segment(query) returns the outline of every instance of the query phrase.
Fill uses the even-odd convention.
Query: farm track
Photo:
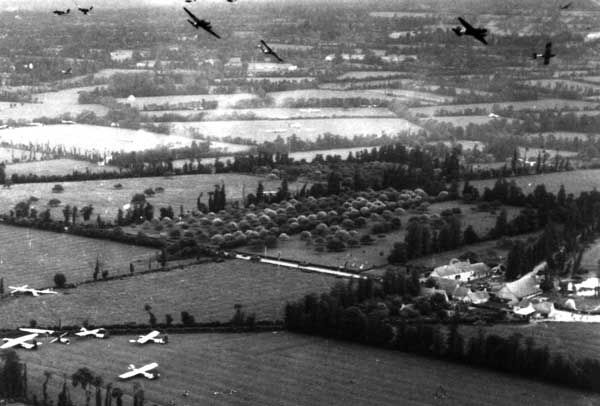
[[[127,343],[127,337],[116,337],[106,340],[83,340],[75,342],[70,347],[45,345],[37,352],[20,352],[30,371],[30,387],[39,394],[42,379],[31,379],[33,375],[41,378],[44,371],[49,370],[54,374],[50,387],[51,396],[55,399],[64,373],[70,375],[79,367],[86,366],[103,376],[105,382],[111,382],[129,363],[140,364],[156,360],[160,365],[161,378],[156,381],[138,381],[144,386],[146,400],[163,406],[173,399],[177,405],[376,405],[380,406],[401,404],[412,405],[480,405],[484,404],[513,405],[518,403],[592,405],[600,400],[600,395],[585,393],[501,374],[402,353],[313,337],[282,333],[243,334],[211,334],[175,336],[168,345],[137,347]],[[70,387],[73,399],[80,401],[83,391]],[[118,384],[128,394],[132,394],[132,382]],[[190,390],[189,399],[181,396],[185,389]],[[441,387],[445,396],[436,396]]]

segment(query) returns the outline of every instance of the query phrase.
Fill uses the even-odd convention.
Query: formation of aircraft
[[[262,51],[265,54],[269,54],[276,58],[279,62],[283,62],[283,60],[268,46],[264,40],[261,40],[259,46],[258,46]]]
[[[479,28],[475,28],[461,17],[457,17],[462,26],[458,26],[452,29],[456,35],[460,36],[464,35],[468,36],[472,36],[472,37],[486,45],[488,44],[485,39],[486,34],[487,36],[488,30],[480,27]]]
[[[543,63],[544,65],[548,65],[552,57],[557,56],[553,54],[552,53],[552,42],[547,42],[545,48],[544,52],[540,54],[541,53],[533,53],[533,59],[542,58],[543,58],[544,62]]]
[[[157,372],[149,372],[159,367],[158,363],[154,362],[138,368],[137,368],[132,364],[128,366],[129,371],[119,375],[119,379],[128,379],[134,377],[138,375],[142,375],[146,378],[151,380],[159,378],[160,374]]]
[[[109,335],[107,330],[103,328],[100,328],[89,330],[84,327],[81,327],[80,331],[74,334],[77,336],[82,337],[94,336],[93,337],[101,339],[107,338]]]
[[[34,340],[38,337],[38,333],[33,333],[19,337],[11,339],[12,338],[3,338],[2,340],[5,344],[0,345],[0,349],[4,349],[11,348],[18,346],[20,346],[26,349],[35,349],[43,343]]]
[[[25,294],[28,293],[35,297],[39,296],[43,294],[57,294],[59,293],[50,289],[38,290],[33,288],[29,288],[28,285],[23,285],[21,286],[9,286],[11,296],[12,295],[19,293]]]
[[[213,31],[212,27],[210,22],[205,20],[200,19],[196,16],[189,10],[185,7],[183,7],[183,8],[189,16],[191,19],[186,20],[193,26],[197,29],[201,28],[203,29],[212,35],[219,39],[221,38],[218,34]]]
[[[129,340],[130,343],[139,344],[145,344],[151,342],[159,344],[164,344],[168,343],[168,336],[166,335],[161,336],[163,337],[159,337],[160,333],[160,332],[155,330],[146,335],[141,335],[137,338],[139,339]]]

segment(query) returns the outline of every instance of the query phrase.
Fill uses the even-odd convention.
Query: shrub
[[[53,198],[48,203],[49,206],[52,207],[56,207],[60,205],[61,203],[61,201],[57,199]]]
[[[151,196],[155,195],[155,191],[151,188],[148,188],[144,190],[144,194],[147,196]]]
[[[64,191],[64,187],[63,186],[59,184],[55,184],[52,189],[52,192],[55,193],[60,193]]]
[[[181,314],[181,321],[184,326],[192,326],[195,324],[195,320],[194,316],[193,316],[186,311],[182,311]]]
[[[114,189],[122,189],[123,187],[124,186],[120,183],[116,183],[118,184],[113,185]]]
[[[104,271],[103,269],[101,276],[102,274],[102,279],[105,280],[108,278],[109,272],[109,271],[105,269]]]
[[[165,323],[167,327],[171,326],[173,322],[173,316],[172,318],[171,314],[166,314],[165,317]]]
[[[62,273],[56,273],[54,276],[54,283],[57,288],[64,288],[66,284],[66,276]]]

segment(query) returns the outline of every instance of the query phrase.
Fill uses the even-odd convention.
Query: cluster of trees
[[[26,398],[27,392],[27,371],[25,363],[21,363],[17,353],[12,349],[0,351],[0,398]]]
[[[419,291],[418,273],[408,277],[396,271],[389,271],[384,278],[383,288],[377,288],[369,280],[347,285],[338,284],[328,293],[307,295],[301,300],[285,305],[285,325],[288,330],[353,341],[460,362],[587,389],[597,390],[600,379],[600,362],[591,359],[573,360],[564,357],[560,354],[552,355],[547,347],[537,347],[532,337],[521,342],[521,335],[516,334],[506,337],[485,333],[481,328],[475,337],[460,331],[458,323],[460,316],[456,314],[450,318],[448,327],[428,323],[417,313],[410,319],[398,317],[400,305]],[[433,295],[427,302],[428,311],[446,312],[447,306],[442,297]],[[417,308],[421,306],[418,299],[415,304]]]
[[[312,98],[287,98],[283,100],[282,106],[290,108],[323,108],[327,107],[342,108],[355,108],[371,106],[380,107],[388,107],[388,100],[383,99],[356,97],[340,97],[322,98],[314,97]]]

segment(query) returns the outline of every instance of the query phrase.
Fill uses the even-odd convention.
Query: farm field
[[[117,172],[119,168],[109,165],[101,166],[97,164],[83,161],[68,159],[52,159],[54,160],[35,161],[23,162],[7,165],[5,171],[8,176],[15,174],[26,175],[31,173],[40,176],[61,175],[71,174],[74,170],[84,174],[87,171],[94,173],[101,172]]]
[[[443,123],[447,123],[452,125],[456,127],[465,127],[471,124],[480,125],[489,123],[494,120],[499,120],[490,117],[486,115],[469,115],[467,116],[434,116],[427,118],[427,121],[431,120]]]
[[[303,118],[307,119],[318,118],[349,117],[396,117],[391,111],[385,108],[321,108],[315,109],[293,108],[268,108],[246,109],[236,109],[220,108],[222,109],[208,110],[203,111],[204,119],[208,121],[226,119],[238,117],[252,117],[258,119],[298,119]],[[193,110],[170,110],[166,111],[147,111],[141,112],[142,116],[147,117],[155,117],[170,113],[185,116],[191,116],[196,115],[200,112]]]
[[[380,134],[384,132],[391,136],[402,131],[419,131],[421,128],[401,118],[342,118],[336,119],[284,120],[245,120],[219,121],[183,122],[171,123],[171,133],[176,135],[185,136],[192,128],[196,132],[217,139],[225,137],[238,137],[251,139],[259,143],[267,141],[272,141],[280,137],[285,138],[294,134],[304,140],[315,140],[318,136],[327,132],[347,137],[352,137],[356,135]]]
[[[346,267],[353,270],[366,269],[373,267],[382,267],[387,265],[387,258],[396,242],[404,241],[409,218],[420,214],[408,212],[400,217],[402,224],[401,229],[390,233],[380,235],[371,235],[375,242],[370,245],[362,245],[357,248],[348,249],[343,252],[317,252],[313,246],[309,246],[296,235],[292,236],[289,242],[281,242],[271,255],[279,255],[283,258],[336,267]],[[495,225],[497,214],[492,214],[488,212],[476,212],[471,210],[473,206],[455,201],[431,204],[425,214],[439,214],[444,210],[459,207],[463,214],[459,216],[463,232],[468,225],[472,225],[476,233],[481,237],[488,233]],[[506,206],[508,220],[511,220],[519,214],[519,208]],[[358,230],[360,235],[369,234],[372,223],[368,222],[366,227]],[[463,247],[457,251],[466,252],[469,247]]]
[[[596,137],[596,134],[591,134],[576,132],[554,131],[552,132],[530,133],[525,135],[529,138],[538,138],[540,135],[545,138],[552,136],[557,139],[575,140],[577,138],[584,142],[590,137]]]
[[[20,149],[0,147],[0,162],[3,162],[7,164],[11,163],[13,160],[13,158],[17,159],[21,161],[27,161],[30,157],[30,152]],[[35,152],[33,155],[36,159],[40,159],[42,155],[40,152]],[[0,134],[1,137],[1,131]]]
[[[521,158],[525,157],[528,159],[533,158],[537,158],[538,154],[544,155],[545,152],[549,155],[549,159],[553,159],[557,155],[564,158],[568,157],[572,158],[577,156],[579,154],[574,151],[558,150],[538,148],[529,148],[519,147],[519,155]]]
[[[247,188],[248,192],[255,189],[259,181],[263,182],[265,190],[277,190],[281,183],[279,180],[268,180],[262,177],[234,174],[220,174],[216,176],[208,175],[186,175],[170,177],[131,178],[93,181],[71,182],[62,183],[65,190],[61,193],[52,193],[53,183],[43,183],[17,184],[0,191],[0,213],[7,213],[19,202],[34,196],[41,199],[33,205],[39,210],[44,210],[50,199],[59,199],[62,205],[51,209],[52,216],[57,219],[63,219],[62,211],[65,205],[75,205],[80,208],[91,203],[95,209],[91,219],[96,220],[96,214],[100,214],[104,220],[115,220],[118,209],[130,202],[134,194],[141,193],[148,188],[164,187],[164,192],[155,194],[147,200],[155,207],[155,217],[159,214],[159,208],[171,205],[177,214],[181,204],[186,212],[196,208],[196,200],[200,192],[204,192],[203,200],[206,204],[208,198],[207,193],[214,189],[214,185],[223,181],[226,186],[227,199],[241,199],[243,185]],[[299,184],[291,182],[290,190],[295,191]],[[115,190],[114,185],[120,183],[123,187]]]
[[[527,194],[533,191],[537,185],[544,184],[547,191],[551,192],[556,194],[563,184],[567,193],[572,193],[578,196],[580,192],[593,190],[595,188],[600,190],[600,170],[596,169],[578,170],[565,172],[542,174],[516,177],[509,179],[515,181],[518,186],[522,188],[523,192]],[[486,187],[492,188],[496,180],[476,180],[469,183],[476,187],[481,191]]]
[[[514,333],[518,333],[522,335],[523,343],[526,338],[530,337],[534,338],[538,346],[543,346],[547,345],[552,352],[557,352],[575,359],[586,358],[599,359],[600,331],[598,323],[581,323],[573,322],[569,323],[553,322],[547,322],[545,323],[533,323],[522,325],[516,325],[502,324],[485,327],[485,331],[490,334],[495,334],[503,336],[508,336]],[[468,334],[477,334],[478,328],[473,326],[461,326],[460,329]]]
[[[251,77],[249,76],[244,79],[249,82],[256,82],[267,81],[272,83],[289,82],[293,82],[295,83],[307,81],[313,81],[317,79],[311,76],[291,77],[284,76],[282,77]]]
[[[149,248],[122,244],[105,240],[92,239],[65,234],[61,234],[45,231],[4,225],[0,225],[0,244],[4,248],[0,255],[0,274],[4,279],[4,286],[28,284],[37,288],[54,286],[53,277],[58,272],[62,272],[66,277],[68,282],[78,282],[91,279],[97,258],[104,264],[104,268],[109,270],[110,274],[128,273],[130,262],[142,261],[145,270],[149,258],[156,255],[157,250]]]
[[[34,97],[40,103],[33,103],[17,104],[17,106],[11,108],[9,102],[0,102],[0,120],[6,121],[10,119],[15,120],[30,120],[44,116],[54,118],[62,115],[68,113],[74,116],[84,111],[93,111],[99,116],[105,115],[108,111],[106,107],[99,105],[80,105],[78,102],[79,91],[92,91],[95,87],[81,87],[52,92],[35,94]]]
[[[84,365],[102,376],[105,383],[111,382],[131,364],[139,365],[154,361],[160,364],[161,379],[153,381],[133,380],[143,384],[146,402],[164,406],[173,400],[175,405],[294,405],[301,406],[324,405],[340,406],[351,405],[466,405],[565,404],[577,406],[591,405],[600,402],[600,395],[550,385],[495,372],[403,353],[314,337],[278,332],[277,333],[172,335],[168,345],[135,347],[126,341],[131,337],[118,336],[105,340],[82,340],[69,346],[43,345],[40,350],[20,353],[28,368],[30,387],[40,397],[44,371],[50,371],[52,375],[49,387],[50,398],[55,399],[61,387],[63,374],[69,376]],[[69,384],[72,400],[83,402],[83,391]],[[125,404],[131,404],[132,386],[130,382],[118,385],[126,392]],[[190,393],[188,398],[181,397],[187,389]]]
[[[442,143],[447,146],[450,147],[454,145],[461,145],[463,150],[471,150],[475,148],[477,145],[477,148],[481,151],[483,151],[485,147],[484,143],[479,141],[463,140],[458,140],[454,142],[450,141],[438,141],[430,142],[427,144],[437,145],[438,143]]]
[[[141,110],[145,107],[153,104],[158,105],[175,104],[184,103],[201,102],[202,100],[211,101],[217,101],[219,107],[228,108],[234,107],[239,101],[246,100],[256,99],[258,96],[248,93],[238,93],[236,94],[216,94],[212,95],[208,94],[192,95],[157,96],[155,97],[138,97],[131,101],[125,98],[116,99],[122,103],[126,103]]]
[[[406,74],[406,72],[398,71],[350,71],[340,75],[336,78],[337,80],[356,79],[364,79],[369,78],[382,77],[386,78],[389,77],[393,77]]]
[[[443,110],[449,112],[459,113],[467,109],[476,109],[474,108],[486,109],[487,113],[491,112],[494,106],[505,108],[512,105],[515,110],[534,109],[542,110],[567,107],[573,109],[592,109],[597,108],[598,103],[593,102],[559,99],[541,99],[541,100],[488,103],[465,104],[459,105],[444,105],[424,107],[419,107],[409,108],[410,112],[415,115],[435,116],[438,111]]]
[[[368,90],[350,90],[346,91],[342,90],[308,89],[304,90],[299,90],[275,92],[267,93],[274,99],[276,106],[285,106],[287,102],[286,99],[296,99],[303,98],[307,99],[314,98],[349,98],[354,97],[387,100],[406,99],[415,100],[413,99],[434,103],[445,103],[454,99],[450,97],[437,95],[432,93],[397,90],[392,90],[393,95],[386,95],[384,89]]]
[[[142,130],[133,130],[118,128],[76,124],[62,124],[56,125],[12,128],[0,131],[0,141],[18,143],[48,144],[52,146],[64,146],[68,149],[74,147],[88,151],[110,152],[115,151],[139,151],[159,146],[172,147],[181,147],[191,145],[193,139],[185,137],[171,135],[167,136]]]
[[[549,89],[554,89],[558,86],[571,90],[579,92],[592,92],[597,93],[600,89],[600,83],[598,85],[571,80],[557,79],[541,79],[539,80],[529,80],[524,82],[526,85],[539,87]]]
[[[65,294],[39,297],[21,296],[0,301],[0,308],[2,312],[0,325],[7,328],[28,324],[33,316],[40,325],[56,325],[59,317],[64,325],[77,325],[87,320],[92,324],[135,323],[148,323],[148,316],[144,309],[145,304],[150,304],[158,320],[163,323],[166,314],[170,314],[178,321],[181,311],[188,311],[198,322],[229,321],[235,313],[234,304],[241,304],[246,314],[255,313],[257,320],[283,320],[286,301],[299,299],[311,292],[321,293],[329,290],[339,279],[314,273],[308,273],[240,260],[229,260],[224,262],[195,265],[167,272],[158,272],[121,279],[82,285],[75,289],[65,291]]]

